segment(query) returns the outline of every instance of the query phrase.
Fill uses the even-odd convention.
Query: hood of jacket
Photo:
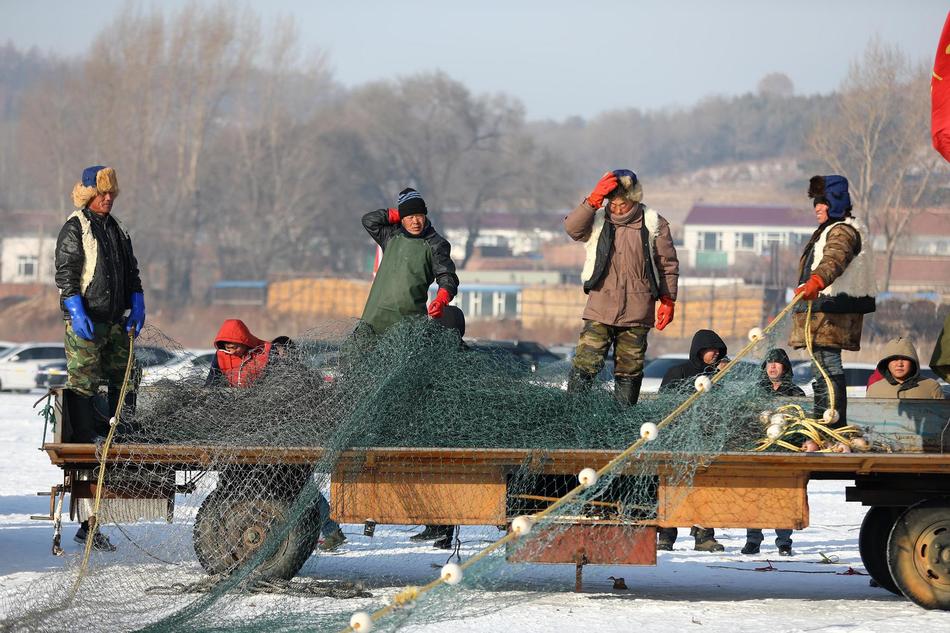
[[[718,334],[711,330],[705,329],[700,329],[694,335],[691,344],[689,357],[690,363],[699,368],[707,367],[700,357],[700,350],[710,348],[719,350],[719,360],[727,355],[727,347],[725,343]]]
[[[224,322],[218,332],[215,338],[214,344],[216,348],[220,348],[225,343],[235,343],[245,345],[250,349],[254,349],[262,346],[266,343],[252,334],[244,322],[238,319],[229,319]]]
[[[904,337],[899,337],[888,342],[884,349],[883,356],[876,366],[878,370],[892,385],[896,382],[889,372],[888,365],[891,360],[901,358],[910,360],[913,364],[913,368],[911,372],[905,380],[905,382],[913,381],[914,379],[919,378],[919,370],[920,366],[916,350],[911,340]]]

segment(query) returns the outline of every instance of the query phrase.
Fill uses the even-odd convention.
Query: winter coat
[[[596,210],[585,200],[564,219],[565,230],[573,240],[587,243],[588,256],[583,275],[585,279],[584,289],[589,296],[582,318],[613,326],[624,327],[640,326],[653,327],[655,323],[655,302],[661,295],[676,299],[679,270],[679,265],[668,222],[653,210],[640,203],[626,216],[617,217],[604,210]]]
[[[792,366],[788,356],[784,349],[778,348],[770,350],[762,364],[761,363],[762,376],[759,383],[760,389],[765,393],[772,396],[796,396],[801,397],[805,396],[804,391],[793,382],[793,377]],[[766,373],[766,365],[770,362],[779,362],[784,366],[784,371],[778,389],[773,388],[773,383]]]
[[[133,293],[142,293],[142,288],[137,261],[133,252],[131,240],[128,234],[111,214],[97,214],[85,208],[74,212],[62,227],[58,236],[55,253],[55,282],[60,291],[61,307],[65,319],[70,318],[63,302],[70,297],[78,295],[82,296],[87,315],[94,323],[120,323],[125,312],[131,308],[131,297]]]
[[[660,389],[663,390],[677,386],[683,382],[702,374],[712,375],[716,372],[719,361],[727,355],[727,346],[718,334],[711,330],[703,329],[695,333],[692,340],[688,360],[667,370],[661,382]],[[709,348],[719,350],[719,355],[717,361],[710,365],[705,364],[700,357],[700,351]]]
[[[804,249],[799,268],[799,284],[803,283],[816,273],[827,286],[820,292],[817,300],[813,301],[810,328],[813,346],[859,351],[864,314],[874,311],[876,290],[873,262],[869,248],[862,248],[866,241],[863,226],[852,217],[827,222],[818,228]],[[793,315],[793,327],[788,344],[797,349],[806,347],[804,332],[808,302],[800,302]]]
[[[868,388],[866,396],[872,398],[927,399],[943,399],[944,395],[938,382],[932,379],[921,377],[919,370],[919,362],[915,347],[909,339],[900,337],[889,342],[884,349],[884,355],[877,365],[877,368],[884,378],[876,382]],[[898,382],[892,375],[888,367],[889,362],[899,358],[909,359],[912,363],[912,369],[910,375],[902,382]]]
[[[233,387],[248,387],[261,376],[269,360],[272,344],[264,341],[251,334],[248,328],[241,320],[231,319],[223,323],[215,339],[215,346],[218,350],[215,355],[205,386],[214,386],[226,383]],[[248,350],[244,357],[227,353],[223,348],[224,343],[237,343],[247,346]]]
[[[950,314],[945,319],[942,329],[936,341],[935,346],[930,359],[930,367],[935,373],[946,381],[950,381]]]
[[[378,245],[382,248],[384,255],[380,264],[362,315],[361,320],[371,326],[378,335],[396,322],[409,315],[427,315],[428,288],[434,281],[452,297],[457,294],[459,282],[450,252],[451,248],[449,242],[437,232],[427,220],[421,235],[413,236],[399,224],[389,224],[387,209],[380,209],[363,215],[362,225]]]

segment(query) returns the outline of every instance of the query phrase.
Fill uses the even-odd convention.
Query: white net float
[[[581,470],[578,474],[578,478],[580,483],[584,488],[588,488],[592,486],[597,482],[598,478],[597,472],[592,468],[588,467]]]

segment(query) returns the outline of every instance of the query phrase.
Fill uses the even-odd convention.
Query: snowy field
[[[573,593],[573,566],[520,565],[507,571],[503,588],[493,592],[493,602],[498,602],[498,591],[512,590],[511,606],[463,620],[408,627],[412,631],[494,632],[508,629],[521,631],[646,632],[665,631],[711,633],[794,631],[849,633],[911,631],[926,633],[950,630],[950,612],[928,612],[884,590],[870,587],[867,576],[847,572],[864,572],[857,549],[858,530],[864,511],[861,506],[844,502],[844,482],[814,482],[809,487],[811,527],[794,535],[794,559],[777,558],[769,530],[760,556],[744,557],[739,554],[745,535],[742,529],[719,530],[718,538],[727,548],[721,555],[691,552],[691,540],[683,529],[675,551],[660,553],[657,568],[589,566],[584,569],[585,593]],[[41,420],[31,406],[41,393],[0,396],[0,596],[40,576],[60,568],[65,562],[50,555],[51,523],[30,520],[28,515],[48,513],[48,497],[37,497],[34,493],[61,481],[61,474],[38,449],[43,432]],[[374,539],[362,537],[361,526],[347,525],[348,543],[340,554],[311,558],[300,575],[326,579],[366,578],[375,598],[332,602],[326,598],[283,598],[299,608],[301,601],[318,601],[320,610],[347,612],[376,609],[397,590],[406,584],[424,584],[438,572],[432,567],[445,562],[446,553],[406,540],[414,530],[404,526],[380,527]],[[487,539],[498,538],[497,529],[462,528],[463,556],[477,550]],[[80,547],[72,541],[74,526],[65,525],[63,542],[68,556],[77,556]],[[614,591],[608,576],[624,576],[629,591]],[[118,547],[130,547],[128,540],[106,529]],[[394,579],[390,587],[371,582],[375,575]],[[191,550],[181,553],[183,562],[194,558]],[[838,562],[823,565],[821,553]],[[769,565],[769,560],[775,571],[756,571]],[[527,600],[519,588],[532,592]]]

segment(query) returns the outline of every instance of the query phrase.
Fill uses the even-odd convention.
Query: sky
[[[587,119],[603,111],[626,108],[687,107],[710,95],[733,95],[755,91],[758,81],[769,72],[782,72],[791,77],[798,95],[833,92],[873,36],[901,47],[911,59],[932,64],[939,36],[950,5],[947,0],[800,0],[785,2],[725,0],[607,1],[597,0],[484,0],[464,3],[441,0],[379,1],[271,0],[245,3],[267,21],[287,14],[295,18],[306,50],[327,52],[336,80],[346,86],[440,69],[478,93],[504,93],[522,101],[529,119],[563,119],[576,114]],[[91,38],[127,0],[44,1],[1,0],[0,41],[68,55],[83,53],[89,40],[76,36],[79,24],[86,23]],[[137,1],[144,8],[160,6],[171,12],[189,0]]]

